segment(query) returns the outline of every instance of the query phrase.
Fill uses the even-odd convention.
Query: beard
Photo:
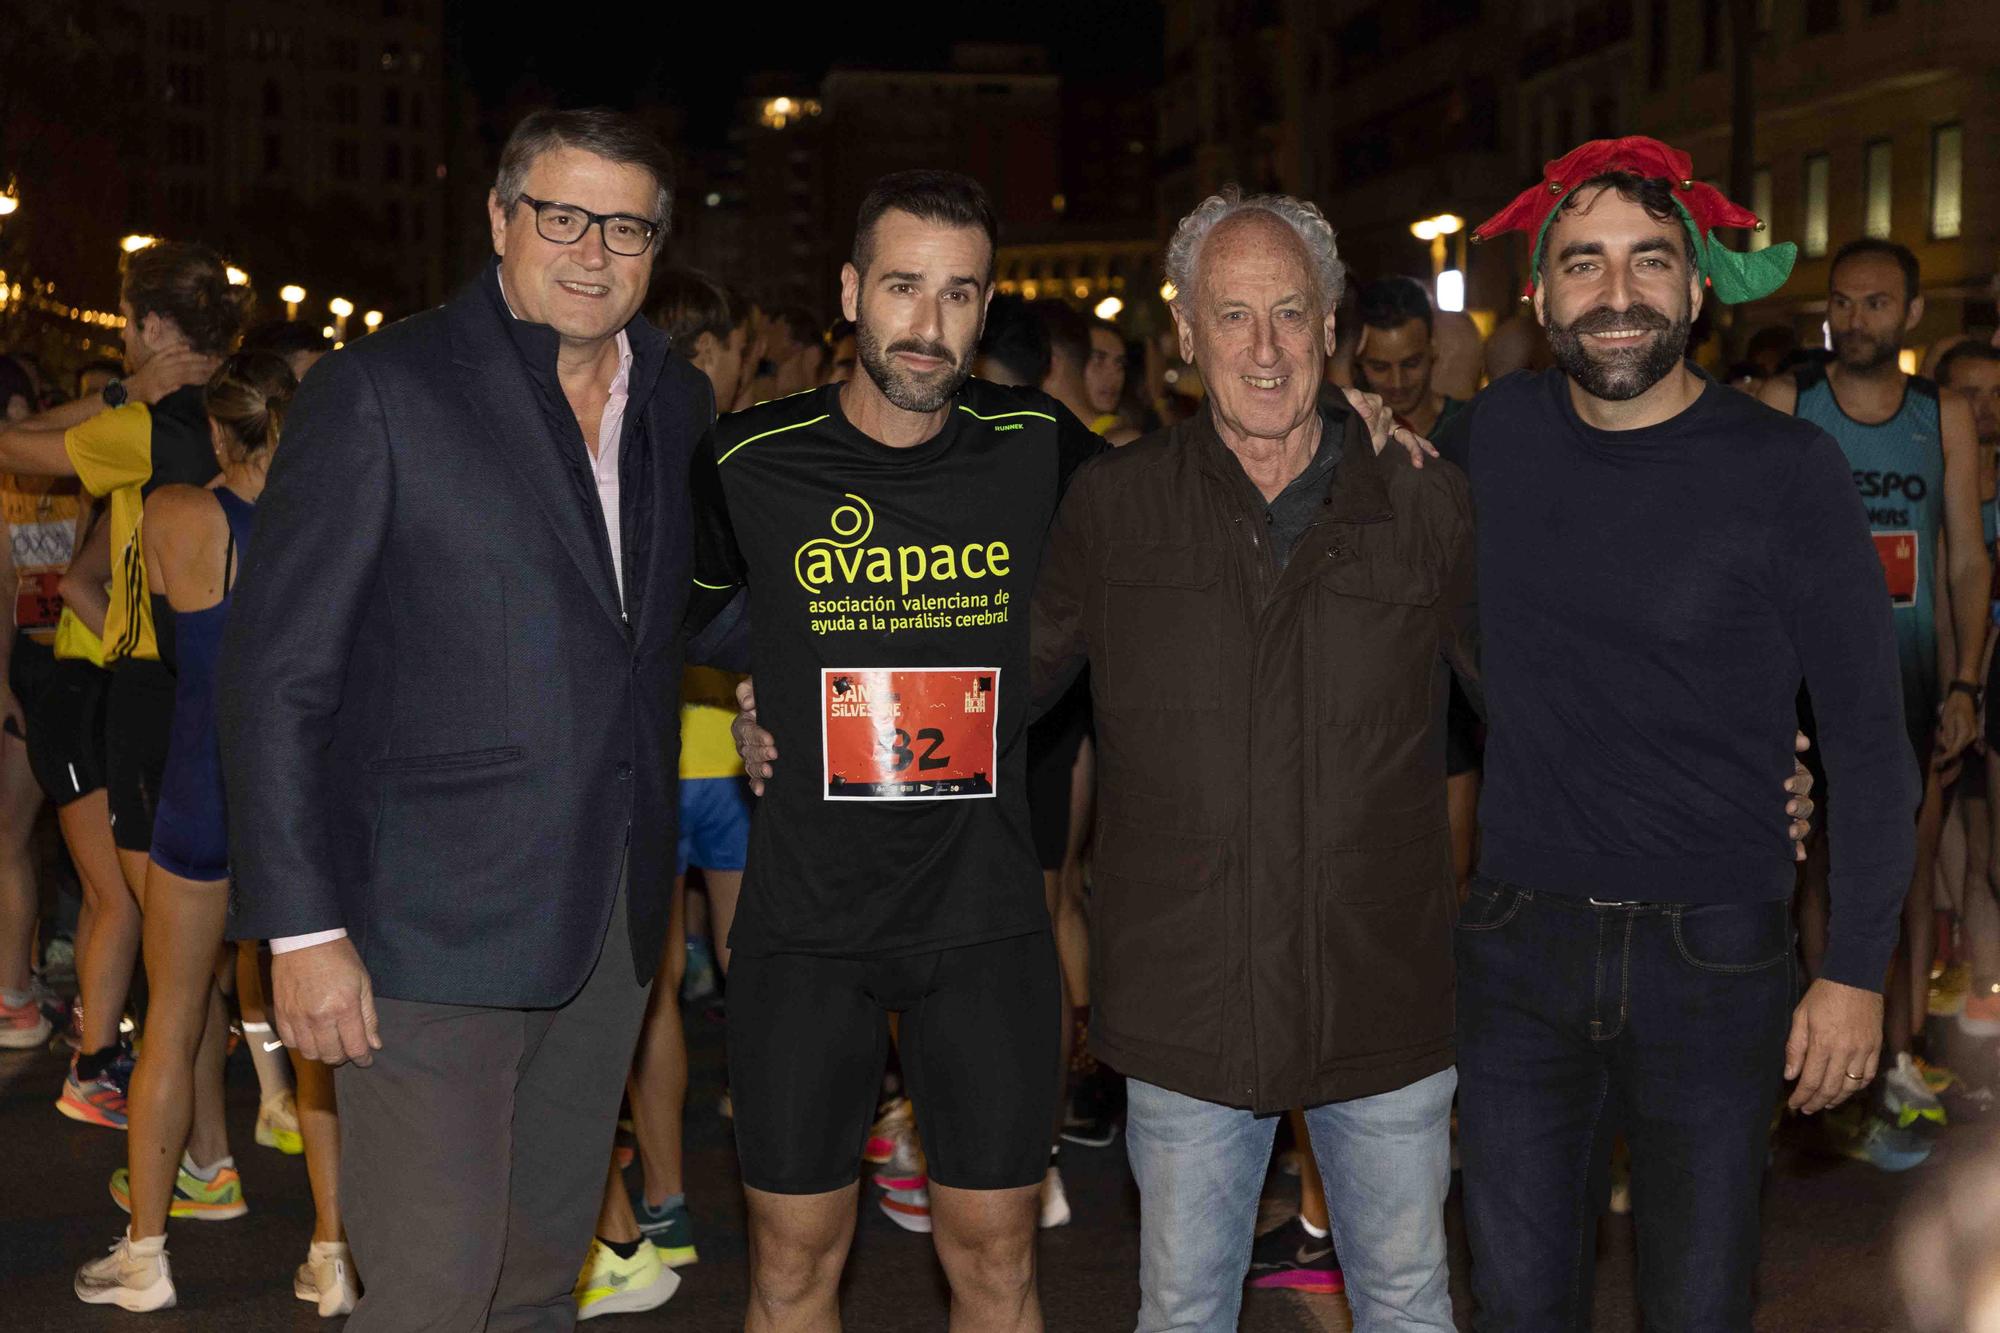
[[[1831,334],[1832,349],[1838,362],[1846,369],[1864,373],[1876,371],[1895,360],[1901,349],[1897,343],[1859,330]]]
[[[1621,312],[1600,305],[1565,325],[1549,320],[1546,331],[1555,360],[1564,373],[1592,396],[1607,401],[1627,401],[1640,395],[1662,380],[1684,357],[1692,318],[1686,308],[1673,320],[1648,305],[1637,304]],[[1651,330],[1654,336],[1633,345],[1595,353],[1585,345],[1584,335],[1628,328]]]
[[[941,341],[906,338],[884,346],[871,328],[859,322],[855,330],[857,360],[884,396],[896,407],[914,413],[934,413],[948,404],[971,373],[971,356],[958,353]],[[945,365],[925,375],[913,373],[890,359],[900,351],[944,360]]]

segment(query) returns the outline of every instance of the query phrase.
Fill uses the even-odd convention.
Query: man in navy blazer
[[[336,1065],[342,1132],[341,1198],[364,1291],[351,1330],[568,1329],[576,1318],[570,1291],[590,1240],[622,1086],[664,934],[675,863],[679,688],[690,590],[688,456],[714,414],[710,385],[639,314],[670,211],[666,150],[636,121],[609,111],[543,111],[526,118],[507,143],[489,205],[495,261],[447,305],[365,338],[319,363],[295,399],[234,596],[223,665],[223,737],[233,845],[232,935],[273,940],[273,996],[280,1035],[304,1056]]]

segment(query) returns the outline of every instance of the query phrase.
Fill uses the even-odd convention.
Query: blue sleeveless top
[[[1938,388],[1930,379],[1907,376],[1902,404],[1893,416],[1877,424],[1858,423],[1841,408],[1821,366],[1800,373],[1796,415],[1817,424],[1836,440],[1846,456],[1869,519],[1888,582],[1897,633],[1907,714],[1930,725],[1937,701],[1938,651],[1935,616],[1936,555],[1943,521],[1944,470]]]
[[[233,573],[253,533],[255,506],[222,486],[210,491],[220,505],[229,528],[222,597],[216,605],[195,612],[171,612],[177,681],[169,748],[156,809],[151,859],[165,870],[193,881],[226,880],[229,870],[226,805],[219,747],[217,669],[222,636],[232,595]]]

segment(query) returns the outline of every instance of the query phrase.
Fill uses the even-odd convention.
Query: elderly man
[[[589,1244],[622,1087],[665,931],[674,866],[679,687],[689,582],[688,483],[690,453],[713,415],[710,385],[639,314],[670,203],[667,153],[642,125],[608,111],[540,111],[523,121],[504,148],[488,209],[495,260],[450,303],[331,355],[305,380],[260,507],[258,550],[237,583],[224,657],[224,758],[232,801],[233,935],[272,938],[275,1014],[287,1045],[337,1066],[343,1140],[341,1193],[365,1293],[348,1326],[354,1330],[567,1330],[577,1317],[571,1289]],[[668,1294],[655,1263],[625,1284]]]
[[[1471,675],[1466,629],[1472,590],[1472,518],[1462,475],[1446,466],[1417,469],[1399,448],[1378,457],[1358,416],[1316,406],[1343,276],[1330,226],[1310,203],[1231,191],[1209,198],[1180,224],[1166,257],[1181,351],[1210,388],[1206,406],[1194,419],[1102,457],[1080,471],[1053,529],[1034,606],[1037,683],[1057,687],[1088,660],[1098,724],[1100,813],[1095,882],[1092,1050],[1129,1077],[1129,1152],[1142,1197],[1142,1331],[1233,1329],[1278,1111],[1304,1105],[1358,1330],[1451,1329],[1443,1218],[1453,1088],[1451,949],[1453,885],[1444,785],[1444,695],[1453,664]]]

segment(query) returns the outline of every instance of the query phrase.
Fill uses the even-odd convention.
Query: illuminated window
[[[1802,247],[1806,256],[1817,257],[1827,254],[1829,231],[1828,209],[1829,159],[1824,153],[1807,156],[1804,163],[1803,188],[1805,224]]]
[[[1864,232],[1868,237],[1885,238],[1890,235],[1892,224],[1892,149],[1888,141],[1875,141],[1865,148],[1865,207]]]
[[[1932,136],[1932,168],[1930,202],[1930,235],[1936,239],[1955,239],[1962,234],[1962,163],[1963,125],[1953,124],[1934,129]]]

